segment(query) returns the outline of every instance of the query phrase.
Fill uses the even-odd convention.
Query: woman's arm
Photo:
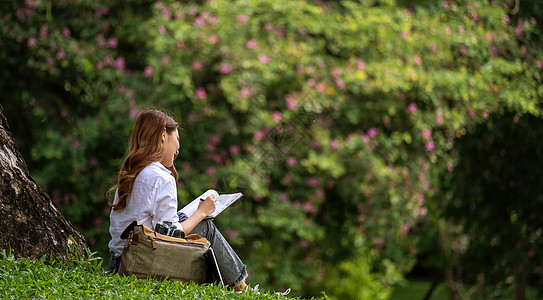
[[[190,234],[197,224],[201,222],[201,221],[215,210],[215,202],[216,200],[214,195],[212,195],[208,197],[207,196],[206,200],[200,203],[196,212],[187,219],[179,224],[181,224],[184,232],[186,235]]]

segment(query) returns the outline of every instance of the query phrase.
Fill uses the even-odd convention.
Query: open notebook
[[[179,210],[178,214],[183,212],[188,218],[196,211],[201,200],[204,200],[211,195],[215,195],[216,199],[217,199],[216,203],[216,207],[215,211],[205,218],[214,218],[216,217],[229,206],[243,196],[243,193],[223,194],[219,195],[214,189],[210,189],[192,201],[180,210]]]

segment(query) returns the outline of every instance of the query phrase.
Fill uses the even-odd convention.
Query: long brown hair
[[[169,135],[180,126],[173,119],[163,112],[153,109],[147,109],[140,114],[137,119],[132,134],[131,133],[127,154],[120,169],[118,176],[117,184],[109,190],[109,195],[117,189],[118,197],[118,202],[114,204],[110,196],[109,205],[115,210],[120,210],[126,207],[128,197],[132,190],[137,175],[148,165],[161,159],[163,155],[162,136],[164,128]],[[167,168],[172,172],[172,176],[177,180],[178,176],[176,169],[174,166]]]

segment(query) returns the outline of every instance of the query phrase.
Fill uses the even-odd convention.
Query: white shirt
[[[178,204],[177,197],[176,181],[171,172],[158,162],[153,162],[144,168],[136,177],[131,194],[128,195],[126,207],[120,210],[111,210],[109,231],[112,238],[108,245],[110,250],[117,256],[121,255],[126,241],[119,238],[121,234],[131,222],[135,220],[147,227],[154,230],[156,224],[160,221],[168,221],[174,223],[178,228],[182,228],[178,221],[177,208]],[[115,205],[118,201],[117,191],[114,200]]]

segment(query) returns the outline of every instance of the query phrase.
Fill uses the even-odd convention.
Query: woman
[[[210,220],[203,219],[215,210],[215,197],[211,196],[201,202],[196,212],[191,216],[180,222],[177,213],[177,172],[173,163],[179,152],[179,143],[178,124],[170,117],[158,110],[146,110],[139,115],[130,138],[128,153],[121,167],[118,177],[118,183],[109,191],[115,191],[114,201],[110,205],[112,209],[110,216],[110,233],[112,238],[109,243],[109,247],[112,254],[110,265],[110,272],[118,271],[122,251],[126,240],[121,240],[120,236],[122,232],[132,221],[136,220],[149,228],[154,229],[157,222],[168,221],[181,228],[186,234],[195,233],[208,239],[213,247],[224,283],[238,291],[245,289],[247,274],[246,267],[228,243]]]

